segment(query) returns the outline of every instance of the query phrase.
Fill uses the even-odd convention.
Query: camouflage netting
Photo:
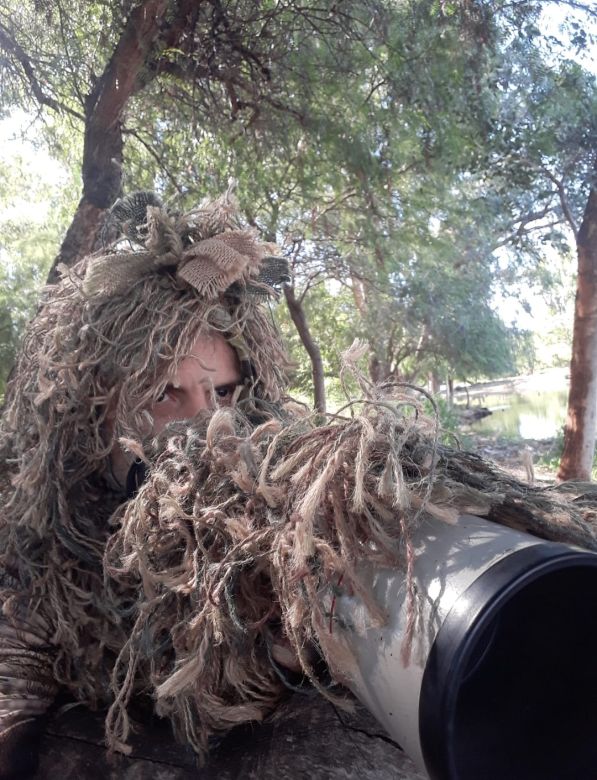
[[[434,426],[420,414],[404,416],[404,406],[418,406],[411,394],[404,397],[370,400],[353,417],[274,419],[255,428],[234,410],[222,410],[195,424],[174,424],[150,447],[151,473],[135,501],[127,506],[120,528],[108,542],[105,560],[107,587],[115,600],[119,591],[128,610],[136,593],[135,626],[115,665],[112,681],[114,700],[107,722],[108,744],[122,748],[129,734],[128,702],[135,689],[142,688],[153,695],[157,712],[171,719],[179,736],[201,753],[207,749],[209,736],[243,721],[260,719],[274,708],[285,693],[270,652],[277,636],[286,636],[304,674],[326,697],[334,695],[320,683],[313,661],[313,647],[337,669],[342,667],[342,645],[334,639],[333,614],[323,612],[324,595],[340,582],[361,596],[374,620],[383,622],[383,615],[357,574],[358,563],[401,567],[408,584],[413,560],[410,533],[425,512],[446,522],[456,522],[460,513],[470,512],[547,539],[570,542],[596,550],[595,496],[582,496],[576,501],[556,490],[525,486],[478,456],[438,444]]]
[[[269,312],[259,302],[272,289],[260,275],[274,247],[259,242],[255,233],[240,226],[233,197],[229,193],[218,201],[206,203],[185,216],[172,216],[141,197],[145,222],[140,226],[125,208],[119,226],[128,236],[70,269],[63,269],[63,280],[44,291],[41,305],[26,334],[7,394],[0,432],[0,481],[4,517],[0,529],[0,568],[7,576],[0,580],[0,595],[6,616],[26,609],[50,625],[50,641],[57,649],[53,676],[79,699],[93,703],[107,695],[110,665],[126,639],[128,628],[104,596],[102,560],[109,532],[109,518],[126,497],[112,474],[110,455],[116,442],[139,441],[152,430],[148,410],[155,403],[200,334],[222,333],[236,349],[241,367],[249,355],[251,364],[244,376],[243,403],[252,414],[283,398],[287,361]]]

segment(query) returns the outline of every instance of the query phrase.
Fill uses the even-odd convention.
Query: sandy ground
[[[528,440],[514,441],[485,434],[472,434],[468,431],[464,438],[463,445],[466,449],[476,452],[486,458],[495,462],[500,466],[522,480],[541,484],[555,481],[555,470],[539,462],[542,458],[553,458],[555,454],[556,443],[553,439],[539,440]],[[529,472],[532,465],[532,473]]]

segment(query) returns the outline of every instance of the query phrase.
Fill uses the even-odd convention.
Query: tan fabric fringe
[[[217,201],[207,203],[200,209],[178,217],[169,214],[161,208],[149,205],[147,209],[147,223],[140,227],[144,250],[132,251],[128,242],[119,240],[107,254],[100,254],[91,258],[83,283],[83,290],[88,297],[107,298],[124,294],[142,278],[163,268],[173,268],[178,277],[193,287],[208,301],[214,300],[235,281],[245,285],[258,277],[263,261],[278,250],[274,244],[260,241],[257,232],[252,229],[239,229],[236,200],[229,191]]]
[[[39,310],[27,331],[7,394],[0,430],[0,490],[4,517],[0,529],[0,570],[12,573],[16,586],[0,585],[0,601],[16,599],[27,612],[37,612],[50,626],[49,643],[55,651],[53,674],[57,683],[65,686],[79,700],[93,705],[107,698],[111,668],[127,637],[128,621],[104,596],[102,557],[110,530],[110,516],[125,498],[111,478],[110,455],[117,441],[138,442],[148,435],[152,424],[148,411],[174,376],[199,334],[220,332],[244,348],[243,356],[250,355],[256,378],[246,389],[243,408],[254,414],[283,398],[288,362],[270,314],[251,296],[221,294],[211,301],[168,270],[143,274],[120,295],[90,296],[84,288],[96,258],[87,258],[66,272],[59,284],[45,289]],[[182,227],[158,210],[150,211],[149,232],[142,259],[152,254],[158,264],[177,254],[182,246]],[[214,233],[238,230],[238,221],[229,198],[185,215],[184,231],[190,222],[198,241],[210,240]],[[139,251],[110,255],[110,262],[140,263]],[[113,269],[101,275],[101,285],[108,284]],[[261,244],[258,253],[271,253],[271,245]],[[253,269],[256,254],[245,265]],[[234,233],[234,247],[243,234]]]
[[[128,704],[136,689],[152,692],[157,712],[171,719],[179,736],[204,755],[210,734],[247,720],[260,720],[276,706],[285,691],[270,661],[272,643],[282,636],[288,641],[304,673],[320,692],[342,704],[342,696],[323,687],[314,668],[312,648],[318,648],[337,671],[342,665],[342,648],[334,639],[331,616],[323,611],[324,596],[340,581],[364,600],[372,620],[382,624],[384,617],[371,595],[358,578],[357,563],[401,567],[408,583],[414,555],[409,540],[412,527],[427,512],[450,522],[470,511],[548,539],[563,540],[597,550],[593,497],[586,503],[571,502],[554,490],[542,490],[522,485],[477,456],[437,445],[432,426],[421,417],[402,417],[398,403],[369,401],[353,418],[337,417],[322,425],[308,418],[284,423],[274,419],[253,430],[241,416],[227,409],[191,426],[174,424],[155,445],[150,479],[124,513],[121,528],[109,540],[105,557],[106,587],[114,599],[119,592],[127,601],[137,593],[136,619],[128,641],[120,653],[112,677],[114,701],[107,722],[107,740],[114,748],[125,744],[129,733]]]

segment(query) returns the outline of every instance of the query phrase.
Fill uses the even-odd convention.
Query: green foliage
[[[24,328],[34,311],[37,298],[74,206],[68,195],[68,176],[63,168],[47,157],[39,156],[35,160],[27,154],[29,150],[26,142],[18,140],[11,142],[24,150],[21,154],[8,155],[11,144],[8,128],[4,124],[5,139],[3,151],[0,155],[0,176],[3,207],[0,223],[0,394],[4,394],[4,385],[11,368]],[[46,166],[43,172],[36,167],[42,160]]]
[[[532,366],[533,356],[528,336],[506,325],[495,310],[495,293],[534,284],[554,290],[559,283],[544,269],[545,245],[567,246],[565,203],[577,219],[585,197],[597,124],[595,79],[557,52],[549,59],[537,27],[541,4],[419,0],[407,4],[387,0],[262,3],[251,0],[198,3],[196,25],[180,45],[171,46],[163,36],[148,54],[145,68],[123,118],[125,143],[124,189],[155,188],[177,209],[225,189],[231,176],[237,180],[239,201],[250,222],[281,244],[294,265],[296,291],[321,350],[330,393],[336,393],[339,354],[358,336],[370,342],[370,367],[380,375],[425,381],[429,373],[470,379],[512,373],[516,363]],[[133,3],[9,0],[0,6],[0,24],[27,55],[46,100],[38,139],[76,177],[82,148],[86,102],[111,57]],[[42,226],[23,221],[22,236],[37,236],[30,244],[5,230],[2,243],[7,289],[34,290],[42,272],[37,251],[51,255],[75,205],[67,194],[80,188],[69,180],[63,197],[53,189],[51,215]],[[5,47],[0,82],[0,113],[17,107],[38,111],[40,98],[14,53]],[[297,389],[309,393],[311,369],[283,306],[278,312],[297,366],[293,380]],[[5,344],[13,345],[21,325],[9,326]],[[572,31],[579,47],[587,44],[581,27]],[[174,23],[175,4],[170,5],[163,29]],[[19,181],[18,165],[3,178]],[[4,184],[3,202],[12,197]]]
[[[429,417],[433,417],[437,414],[440,433],[440,441],[453,446],[461,440],[460,429],[460,421],[453,405],[449,403],[445,398],[438,396],[434,397],[435,407],[428,401],[425,401],[424,408],[426,413]]]
[[[337,379],[340,369],[340,356],[352,343],[358,331],[358,318],[350,290],[342,288],[331,291],[328,286],[322,283],[314,286],[305,297],[304,308],[311,329],[316,336],[322,355],[326,380],[326,388],[333,401],[340,403],[342,398]],[[293,389],[304,395],[309,396],[312,383],[311,366],[285,305],[281,303],[276,311],[276,316],[295,367],[291,377]]]
[[[0,268],[0,398],[4,393],[5,383],[10,370],[13,365],[17,349],[25,326],[33,312],[41,281],[34,265],[25,265],[24,267]]]
[[[537,462],[552,470],[557,472],[563,451],[564,439],[564,434],[563,430],[560,430],[557,436],[554,440],[549,452],[539,458]]]

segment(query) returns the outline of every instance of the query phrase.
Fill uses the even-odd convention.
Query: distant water
[[[561,431],[566,419],[567,401],[567,390],[547,390],[543,391],[535,390],[517,394],[477,396],[474,403],[482,405],[492,410],[493,414],[472,424],[471,428],[476,431],[498,434],[507,437],[529,439],[544,439],[556,437]]]

